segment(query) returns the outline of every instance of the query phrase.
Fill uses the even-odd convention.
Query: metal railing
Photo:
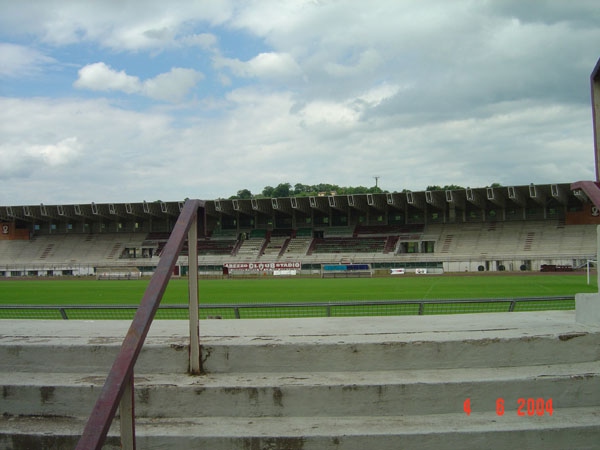
[[[197,214],[202,202],[198,200],[187,200],[181,212],[163,252],[157,268],[148,285],[125,338],[78,443],[76,450],[101,450],[118,408],[120,408],[121,444],[123,449],[131,450],[135,449],[134,376],[134,367],[175,266],[177,259],[187,237],[190,242],[197,242]],[[191,273],[189,277],[190,362],[190,372],[194,374],[200,373],[199,324],[198,317],[198,276]],[[189,257],[192,261],[198,257],[196,246],[191,244]]]
[[[489,312],[512,312],[575,309],[575,296],[564,296],[458,299],[354,301],[294,303],[208,304],[199,305],[199,317],[207,319],[213,318],[226,319],[319,317],[347,317],[365,315],[420,315]],[[138,309],[138,305],[0,305],[0,319],[46,319],[79,320],[101,320],[105,319],[130,320]],[[160,319],[178,320],[185,319],[188,314],[189,305],[174,304],[161,306],[157,311],[155,318]]]

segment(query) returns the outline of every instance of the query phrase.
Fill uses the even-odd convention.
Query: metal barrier
[[[180,214],[176,224],[164,249],[158,266],[143,296],[121,348],[107,377],[105,384],[93,409],[75,450],[101,450],[118,406],[120,409],[121,433],[121,448],[135,450],[134,375],[134,367],[161,300],[171,276],[187,235],[189,242],[197,242],[197,212],[201,204],[201,200],[187,200]],[[190,362],[190,373],[200,373],[199,325],[198,318],[198,280],[197,271],[192,271],[189,277]],[[189,261],[198,261],[197,246],[189,245]]]
[[[529,297],[484,299],[412,300],[352,301],[342,302],[286,303],[220,304],[209,304],[199,305],[199,317],[206,319],[293,318],[304,317],[337,317],[387,315],[420,315],[495,312],[512,312],[554,310],[575,310],[575,296],[553,296],[551,297]],[[106,319],[131,320],[138,308],[137,305],[0,305],[0,319],[52,319],[75,320],[101,320]],[[155,318],[175,320],[187,319],[189,305],[164,305],[157,310]]]

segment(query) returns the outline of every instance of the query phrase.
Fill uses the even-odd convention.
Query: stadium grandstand
[[[258,271],[279,274],[315,273],[330,264],[366,265],[385,274],[392,270],[446,272],[570,270],[583,266],[596,256],[596,228],[600,221],[600,211],[576,183],[475,188],[375,194],[309,196],[303,197],[204,200],[199,213],[198,238],[199,269],[202,274]],[[183,206],[184,201],[160,202],[56,205],[13,205],[0,207],[0,277],[45,276],[98,276],[98,271],[151,274],[159,261],[164,246]],[[176,275],[186,275],[188,268],[186,243],[176,266]]]

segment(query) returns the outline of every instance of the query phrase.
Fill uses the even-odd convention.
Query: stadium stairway
[[[450,449],[597,449],[600,441],[600,328],[576,323],[573,311],[432,316],[249,320],[202,320],[201,327],[204,376],[187,375],[187,323],[183,321],[154,321],[136,368],[135,381],[137,448],[142,449],[281,450]],[[73,449],[129,324],[121,321],[2,321],[0,328],[1,391],[0,450]],[[116,420],[104,449],[120,449]]]

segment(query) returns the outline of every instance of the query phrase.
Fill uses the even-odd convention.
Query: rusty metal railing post
[[[134,367],[162,298],[172,275],[187,234],[197,220],[198,210],[201,204],[200,200],[187,200],[183,207],[171,234],[164,248],[156,270],[147,287],[119,352],[107,377],[98,399],[92,411],[75,450],[101,450],[105,439],[125,392],[131,387],[132,393],[125,396],[131,398],[131,414],[121,414],[131,418],[131,425],[126,424],[123,431],[127,428],[133,434],[129,445],[135,446],[134,428],[133,393],[133,381]],[[124,404],[123,410],[127,409],[127,399]]]
[[[130,379],[126,383],[121,400],[119,408],[120,418],[120,424],[121,446],[123,450],[136,450],[135,433],[135,419],[134,396],[134,377],[132,372]]]
[[[198,238],[197,227],[198,222],[197,215],[188,232],[188,245],[189,249],[188,258],[188,279],[189,301],[189,324],[190,342],[189,357],[190,359],[189,370],[191,374],[201,374],[200,355],[199,332],[199,314],[198,273],[198,251],[197,242]]]

